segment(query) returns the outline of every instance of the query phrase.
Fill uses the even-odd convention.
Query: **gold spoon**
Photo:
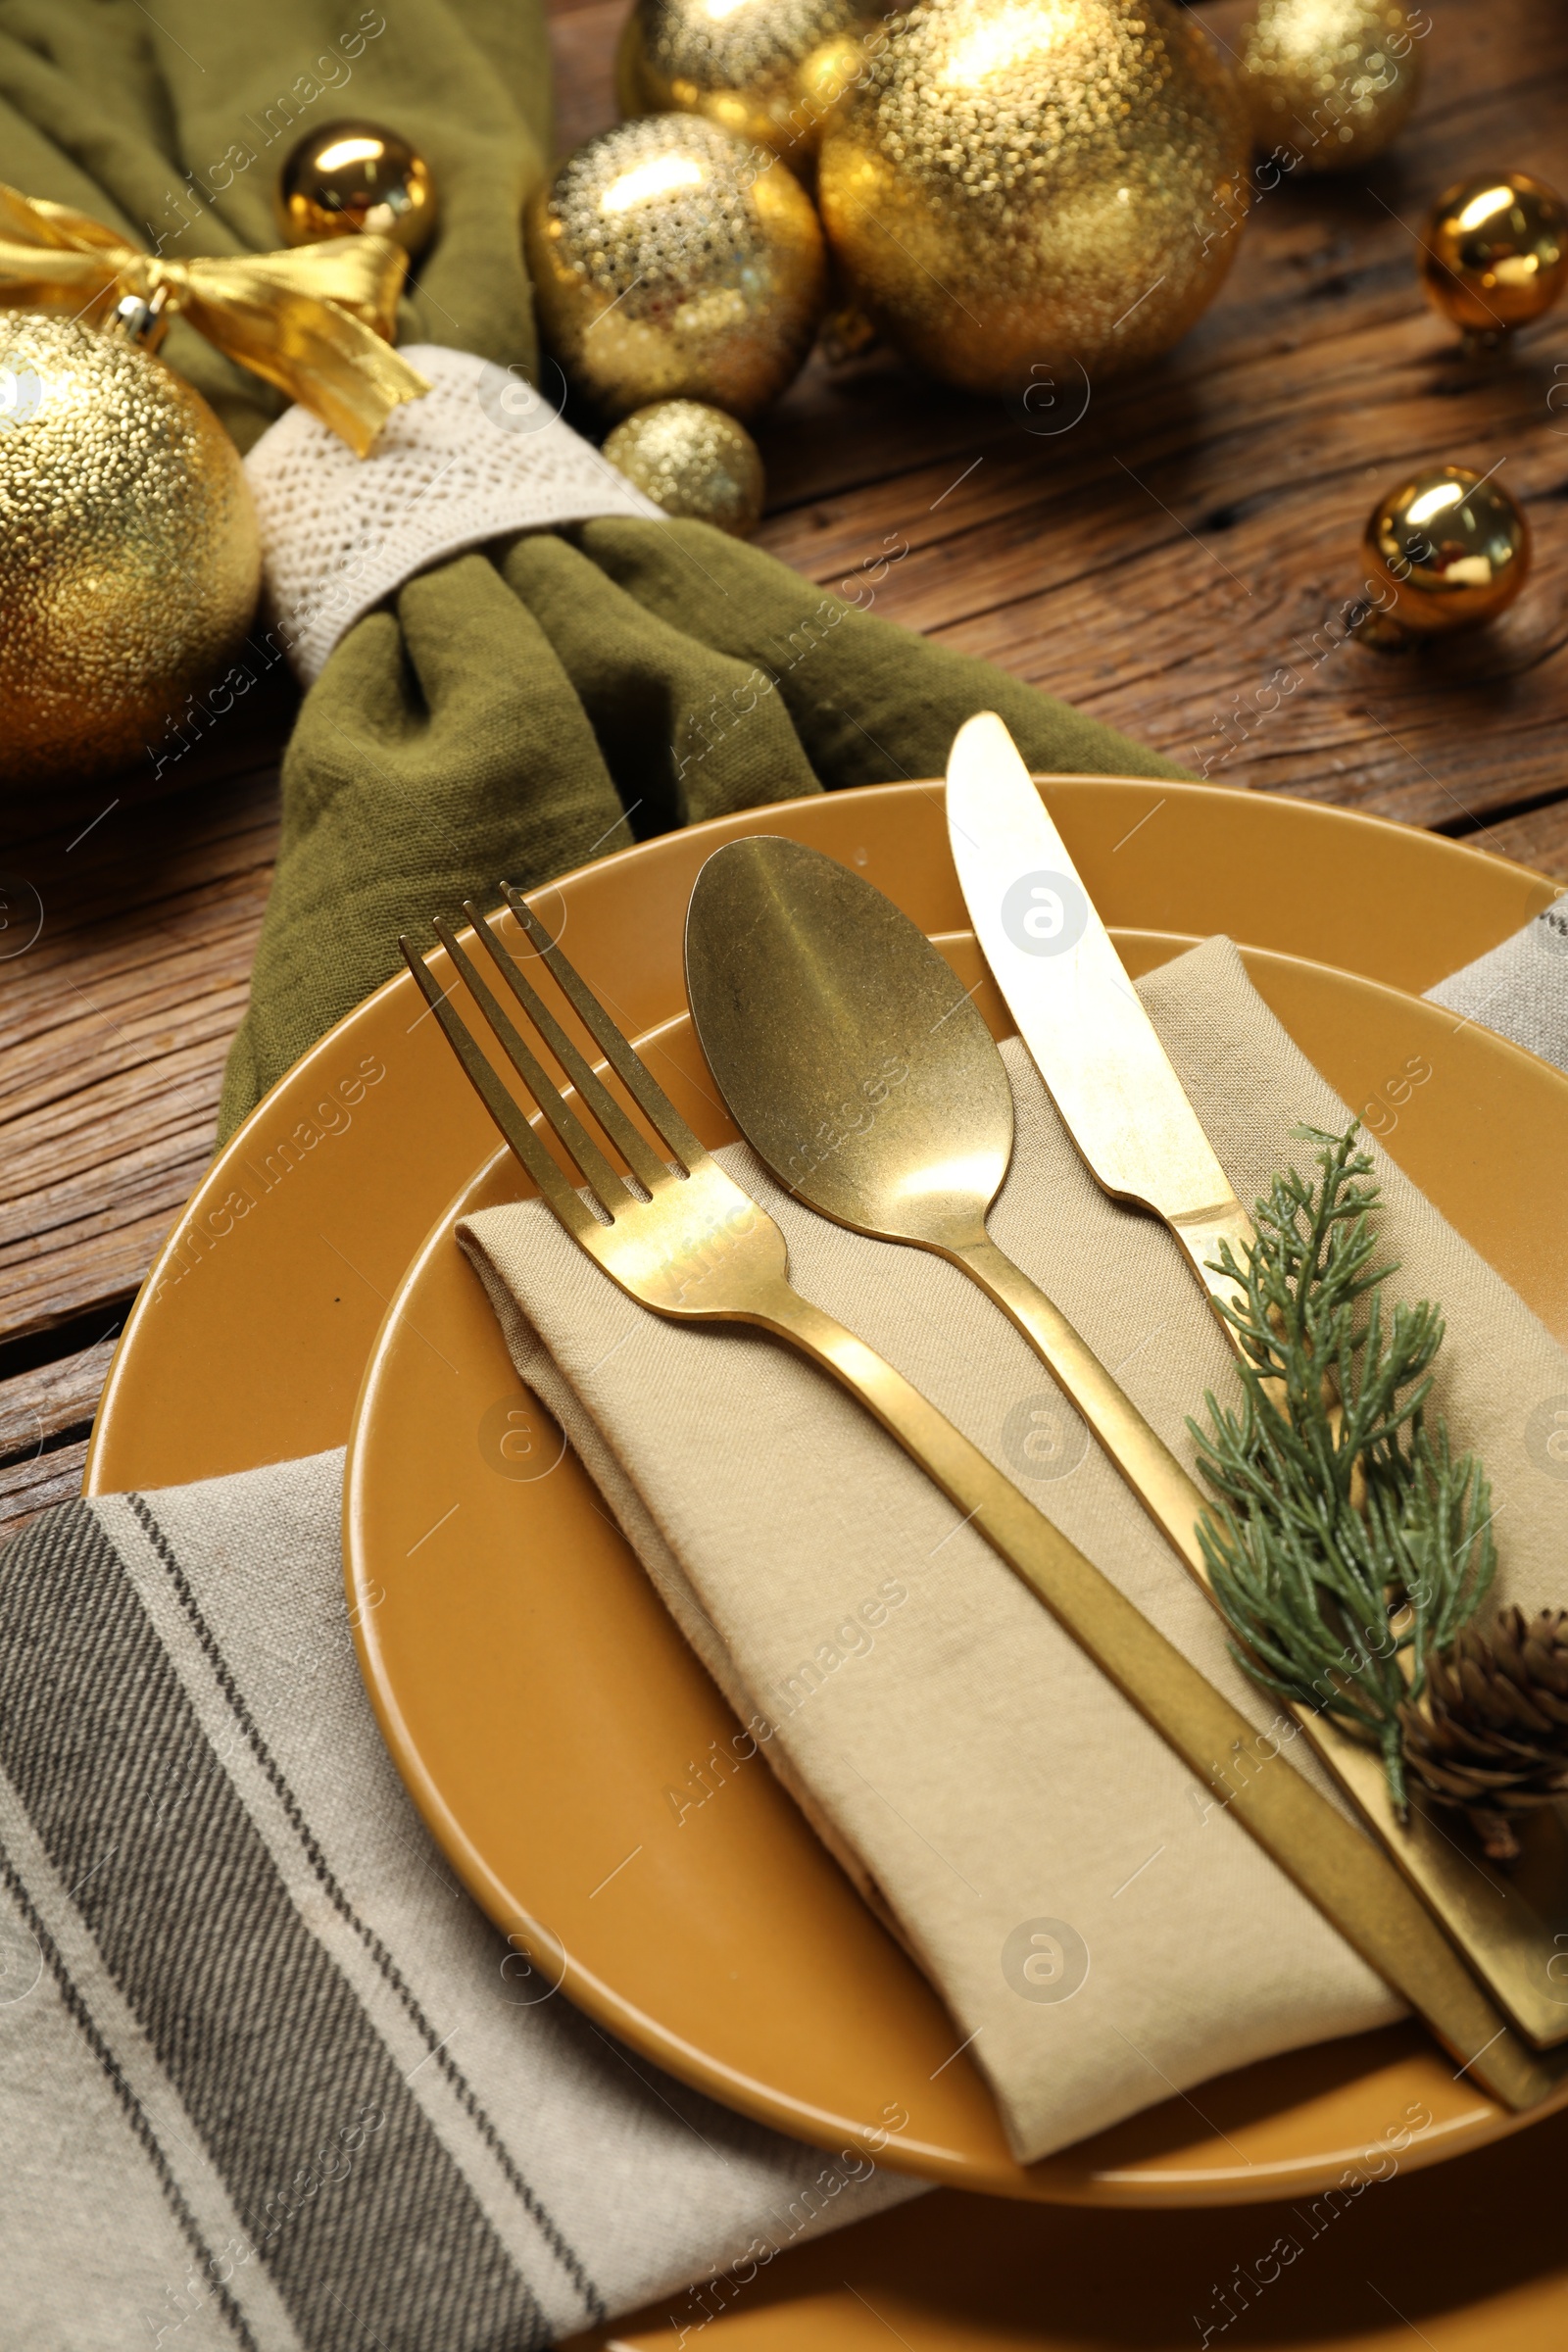
[[[1200,1490],[1060,1310],[990,1239],[985,1221],[1012,1155],[1014,1109],[1004,1064],[986,1025],[941,954],[887,897],[825,855],[780,837],[749,836],[721,847],[703,866],[690,899],[685,943],[688,1000],[705,1055],[736,1124],[776,1178],[814,1210],[871,1237],[929,1250],[961,1268],[1013,1321],[1188,1566],[1206,1576],[1196,1529],[1206,1507]]]

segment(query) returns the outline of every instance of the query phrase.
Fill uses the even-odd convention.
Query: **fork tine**
[[[510,884],[501,884],[508,906],[613,1069],[665,1145],[689,1174],[707,1162],[710,1155],[618,1029],[522,898]]]
[[[598,1222],[547,1150],[500,1079],[424,962],[404,936],[398,943],[405,960],[460,1062],[505,1139],[554,1212],[574,1238],[580,1238]]]
[[[435,917],[432,926],[496,1037],[547,1119],[612,1222],[617,1204],[624,1207],[629,1198],[624,1183],[580,1120],[568,1109],[561,1094],[444,919]]]
[[[464,902],[464,910],[503,978],[587,1105],[650,1194],[670,1179],[668,1169],[615,1101],[523,974],[472,901]]]

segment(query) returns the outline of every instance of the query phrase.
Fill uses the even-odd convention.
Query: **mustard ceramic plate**
[[[176,1483],[341,1444],[375,1330],[420,1239],[493,1149],[493,1134],[407,980],[393,981],[337,1027],[272,1093],[214,1163],[142,1293],[118,1354],[89,1457],[88,1492]],[[664,1736],[677,1787],[727,1726],[617,1540],[607,1546],[573,1462],[536,1481],[535,1434],[494,1333],[461,1283],[446,1298],[477,1352],[449,1378],[485,1387],[486,1456],[475,1422],[461,1429],[447,1471],[459,1484],[405,1540],[398,1611],[380,1611],[372,1677],[391,1739],[430,1816],[498,1916],[532,1925],[542,1961],[560,1928],[503,1841],[526,1800],[509,1760],[519,1731],[510,1691],[501,1721],[474,1716],[470,1669],[526,1646],[492,1592],[455,1592],[430,1653],[473,1737],[453,1788],[428,1687],[409,1679],[403,1636],[430,1595],[414,1571],[444,1558],[436,1520],[453,1505],[475,1529],[488,1511],[503,1554],[526,1510],[565,1596],[612,1595],[622,1614],[613,1657],[596,1651],[571,1628],[555,1709],[599,1724],[599,1759],[628,1754],[612,1695],[640,1689],[644,1654],[669,1670]],[[1210,788],[1099,778],[1051,780],[1050,799],[1091,888],[1140,967],[1255,908],[1277,952],[1306,949],[1417,989],[1505,936],[1557,894],[1544,878],[1410,830],[1327,809]],[[949,2029],[931,1994],[864,1918],[771,1787],[756,1774],[718,1791],[698,1843],[744,1853],[758,1824],[808,1896],[787,1987],[798,2018],[830,1986],[859,1984],[818,2058],[744,2047],[745,2004],[725,1992],[684,2038],[669,2022],[690,2012],[694,1967],[713,1984],[729,1923],[695,1915],[685,1950],[656,1946],[622,1914],[613,1942],[642,1949],[635,2001],[613,1948],[592,1969],[578,1947],[575,1994],[675,2069],[809,2137],[832,2137],[842,2125],[888,2132],[901,2101],[868,2066],[884,2004],[904,2061]],[[1184,2105],[1161,2110],[1023,2179],[1004,2157],[979,2080],[951,2066],[887,2143],[893,2160],[1008,2192],[1140,2204],[1284,2194],[1363,2144],[1366,2109],[1405,2084],[1416,2039],[1392,2035],[1279,2062],[1205,2091],[1203,2129]],[[801,802],[661,839],[565,879],[537,902],[629,1032],[643,1036],[680,1011],[680,932],[691,880],[715,843],[747,830],[788,831],[863,871],[936,936],[964,919],[943,834],[940,787],[915,783]],[[1378,1130],[1403,1146],[1441,1096],[1471,1139],[1411,1167],[1439,1202],[1549,1315],[1568,1298],[1562,1219],[1486,1219],[1498,1135],[1494,1084],[1563,1089],[1527,1056],[1382,991],[1349,998],[1334,976],[1278,961],[1264,984],[1302,1042],[1334,1033],[1322,1064]],[[1556,1200],[1563,1141],[1547,1110],[1507,1146],[1519,1200]],[[1435,2155],[1497,2128],[1486,2104],[1438,2086],[1419,2150]],[[1439,1049],[1444,1085],[1409,1092],[1400,1077],[1417,1033]],[[621,1763],[585,1797],[596,1830],[619,1826]],[[371,1394],[390,1382],[411,1327],[396,1316],[379,1351]],[[1258,892],[1257,873],[1290,872],[1290,891]],[[464,1772],[488,1788],[469,1817]],[[565,1774],[560,1755],[543,1767],[552,1792]]]
[[[1315,2191],[1395,2116],[1404,2119],[1408,2164],[1479,2143],[1514,2127],[1415,2027],[1252,2068],[1028,2169],[1009,2157],[989,2094],[941,2001],[864,1907],[743,1735],[655,1594],[580,1465],[513,1371],[483,1289],[451,1236],[454,1219],[530,1189],[507,1152],[494,1154],[437,1221],[393,1303],[370,1359],[350,1445],[344,1543],[363,1663],[383,1729],[407,1783],[455,1868],[538,1972],[660,2065],[784,2131],[977,2190],[1046,2199],[1207,2202]],[[1371,1101],[1396,1076],[1400,1161],[1561,1331],[1568,1332],[1568,1266],[1534,1244],[1542,1230],[1568,1233],[1568,1080],[1488,1033],[1369,980],[1252,950],[1251,976],[1312,1059],[1351,1102]],[[711,1149],[736,1139],[683,1014],[649,1033],[642,1050],[678,1107]],[[940,942],[998,1035],[1008,1019],[967,933]],[[1170,946],[1145,935],[1122,944],[1136,966],[1157,960]],[[1469,1191],[1478,1138],[1491,1175],[1479,1200]],[[713,1476],[735,1475],[715,1450]]]

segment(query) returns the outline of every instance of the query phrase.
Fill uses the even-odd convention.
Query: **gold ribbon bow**
[[[391,240],[368,233],[263,256],[173,262],[139,251],[100,222],[56,203],[32,200],[0,181],[0,308],[62,311],[99,325],[125,298],[161,299],[164,312],[181,315],[223,353],[311,410],[364,458],[394,407],[429,392],[430,384],[390,347],[408,256]]]

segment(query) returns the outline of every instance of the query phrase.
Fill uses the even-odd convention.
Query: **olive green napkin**
[[[471,893],[493,902],[502,875],[521,888],[676,825],[829,788],[942,774],[955,729],[979,707],[999,710],[1033,766],[1058,770],[1179,772],[1111,730],[1001,672],[828,596],[767,556],[700,524],[606,518],[462,558],[412,581],[348,632],[306,701],[284,763],[284,834],[246,1015],[229,1057],[220,1119],[225,1135],[322,1031],[394,971],[399,931],[428,937],[428,917]]]
[[[298,140],[343,117],[365,117],[402,132],[427,159],[443,207],[438,238],[413,271],[400,318],[400,339],[443,342],[531,369],[537,353],[519,229],[521,206],[549,161],[552,114],[548,40],[538,0],[396,0],[385,9],[354,0],[0,0],[0,176],[28,195],[75,207],[170,261],[275,250],[283,243],[275,207],[279,164]],[[199,386],[245,450],[284,405],[282,397],[176,320],[162,355]]]
[[[220,1121],[225,1136],[317,1037],[397,968],[396,937],[470,892],[492,897],[501,876],[524,886],[695,818],[823,789],[941,773],[953,733],[978,708],[998,709],[1037,768],[1179,774],[1170,764],[985,663],[925,642],[701,525],[618,518],[532,534],[434,564],[347,629],[308,696],[283,766],[283,839],[246,1017],[231,1053]],[[405,303],[401,339],[445,345],[525,372],[536,359],[519,215],[549,154],[548,49],[539,0],[402,0],[384,10],[341,0],[0,0],[0,173],[30,195],[70,203],[172,257],[274,248],[276,171],[295,140],[335,118],[363,114],[404,133],[427,156],[438,182],[442,223]],[[198,383],[247,449],[278,410],[275,395],[176,324],[164,355]],[[366,499],[376,498],[375,456],[365,466]]]

